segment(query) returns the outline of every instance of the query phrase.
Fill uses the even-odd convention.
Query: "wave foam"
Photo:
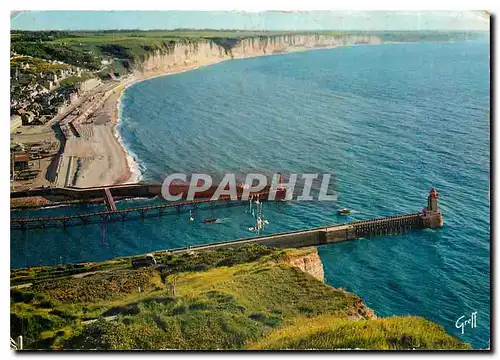
[[[137,157],[126,145],[124,140],[121,135],[120,131],[122,124],[121,113],[120,109],[121,103],[121,99],[124,93],[124,89],[119,97],[116,105],[117,107],[117,123],[115,127],[115,135],[117,139],[124,151],[126,155],[127,164],[131,174],[129,178],[126,182],[133,183],[139,182],[143,179],[143,174],[141,170],[141,166],[137,161]],[[143,165],[142,169],[146,169]]]

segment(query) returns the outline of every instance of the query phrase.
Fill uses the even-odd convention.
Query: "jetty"
[[[21,218],[11,217],[11,228],[18,228],[23,229],[32,228],[62,227],[91,224],[98,222],[108,222],[138,218],[152,217],[166,215],[168,209],[174,209],[178,213],[184,210],[195,209],[202,204],[207,204],[212,207],[231,206],[246,204],[242,199],[243,187],[238,188],[236,193],[237,198],[232,200],[230,196],[225,195],[212,199],[217,187],[212,187],[194,195],[194,200],[181,200],[173,202],[165,202],[161,204],[118,209],[115,201],[129,198],[161,196],[161,185],[155,184],[133,184],[131,185],[121,185],[110,187],[100,187],[80,189],[74,188],[58,188],[38,189],[16,193],[14,197],[31,196],[42,196],[55,195],[64,196],[68,199],[79,200],[83,202],[102,202],[105,206],[106,210],[71,215]],[[281,188],[272,191],[270,186],[266,186],[263,190],[248,193],[250,197],[255,200],[266,201],[272,192],[274,195],[274,200],[279,201],[283,200],[286,194],[285,190]],[[172,195],[178,195],[185,198],[190,186],[182,184],[183,185],[171,185],[169,190]]]
[[[227,247],[232,247],[250,244],[258,244],[280,248],[313,246],[317,246],[344,241],[354,240],[363,237],[402,233],[415,229],[431,228],[435,229],[443,226],[443,218],[438,206],[438,195],[436,189],[431,189],[427,201],[427,207],[419,212],[373,219],[352,221],[348,223],[325,226],[309,229],[241,239],[226,242],[222,242],[169,250],[173,252],[198,251],[204,251]],[[108,210],[96,212],[54,217],[24,218],[11,218],[11,228],[25,229],[34,227],[43,228],[52,226],[63,227],[74,225],[83,225],[95,222],[126,220],[131,214],[135,214],[142,218],[149,216],[160,216],[166,214],[168,209],[173,208],[178,212],[185,208],[202,204],[219,205],[238,205],[247,203],[242,201],[233,201],[228,197],[222,197],[217,200],[206,198],[134,208],[117,209],[108,188],[105,195],[111,197],[106,201]],[[270,194],[267,190],[253,195],[264,199]],[[113,205],[115,210],[110,210]]]
[[[206,199],[199,199],[175,203],[171,203],[138,207],[82,213],[73,215],[29,218],[11,218],[11,228],[16,229],[38,228],[63,227],[93,224],[101,222],[109,222],[129,220],[138,218],[155,217],[166,215],[168,209],[173,209],[178,213],[188,208],[196,207],[201,204],[208,204],[214,206],[240,205],[242,202],[231,201],[228,197],[216,200]]]
[[[367,220],[355,221],[338,225],[327,226],[270,235],[247,238],[196,246],[191,246],[166,250],[168,253],[177,254],[189,252],[209,251],[214,250],[255,244],[279,248],[295,248],[317,246],[359,239],[360,238],[368,238],[379,235],[388,235],[408,232],[413,229],[426,228],[425,224],[420,213]]]
[[[171,254],[175,254],[208,251],[226,248],[233,248],[252,244],[269,246],[278,248],[282,248],[318,246],[376,236],[403,233],[415,229],[420,229],[429,228],[434,229],[443,227],[443,218],[438,206],[438,195],[436,189],[431,189],[428,198],[428,205],[421,212],[374,219],[354,221],[349,223],[288,232],[222,242],[164,250]],[[160,251],[154,253],[157,254],[162,252]]]

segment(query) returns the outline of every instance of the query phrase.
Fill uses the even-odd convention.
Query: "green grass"
[[[311,316],[315,314],[334,314],[341,318],[347,318],[360,302],[358,297],[330,287],[295,268],[268,260],[262,262],[241,264],[229,267],[219,267],[203,272],[183,273],[176,282],[175,296],[167,290],[162,290],[146,295],[141,299],[136,298],[131,303],[139,309],[139,314],[131,316],[122,316],[112,324],[101,321],[87,328],[81,336],[68,342],[66,347],[73,348],[125,349],[141,348],[152,349],[240,349],[245,347],[247,343],[257,340],[270,330],[288,322],[296,316]],[[167,285],[172,279],[171,275],[167,280]],[[109,313],[116,313],[117,309]]]
[[[442,327],[423,318],[411,316],[382,318],[369,320],[350,321],[329,315],[310,318],[304,318],[298,319],[291,325],[276,330],[267,335],[265,339],[260,340],[250,345],[249,349],[257,350],[270,349],[274,350],[297,349],[363,349],[386,350],[421,349],[471,349],[470,345],[461,342],[455,338],[445,333]]]
[[[163,263],[156,268],[131,269],[130,259],[118,259],[100,264],[88,264],[77,269],[95,272],[83,277],[74,277],[71,267],[61,267],[57,272],[39,268],[14,270],[12,276],[18,280],[22,276],[34,284],[29,288],[11,289],[11,336],[24,335],[26,349],[226,349],[304,347],[332,348],[339,347],[407,348],[417,346],[424,348],[463,348],[467,346],[446,334],[442,328],[422,319],[407,317],[372,320],[373,315],[358,296],[329,286],[289,264],[291,258],[314,255],[316,249],[280,250],[256,245],[240,248],[180,255],[156,254],[157,259]],[[99,320],[88,324],[83,323],[93,319]]]
[[[139,291],[139,287],[143,291],[147,291],[159,282],[159,274],[149,269],[140,269],[136,270],[117,270],[110,272],[104,272],[93,274],[80,278],[69,277],[56,280],[50,280],[33,285],[32,291],[44,294],[53,301],[63,303],[79,303],[94,302],[102,300],[110,301],[120,297],[124,294],[130,294]]]
[[[283,319],[306,314],[311,316],[324,313],[335,314],[341,317],[347,317],[361,300],[355,295],[330,287],[297,269],[290,267],[285,264],[276,265],[276,263],[269,262],[214,269],[208,272],[187,274],[178,280],[178,294],[186,297],[201,296],[212,291],[220,291],[236,300],[238,304],[252,311],[267,316],[274,315],[273,311],[278,311]]]

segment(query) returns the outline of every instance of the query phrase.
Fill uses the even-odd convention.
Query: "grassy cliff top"
[[[305,258],[309,265],[320,264],[316,249],[280,250],[253,245],[242,248],[173,256],[168,254],[156,257],[162,263],[155,267],[132,269],[129,259],[119,259],[99,264],[88,264],[79,268],[62,267],[53,271],[39,271],[49,267],[17,270],[10,275],[22,286],[11,289],[11,337],[23,335],[25,348],[54,349],[270,349],[291,348],[295,349],[318,348],[324,349],[343,348],[395,349],[418,348],[463,349],[471,348],[445,333],[443,328],[424,319],[412,317],[396,317],[375,319],[371,310],[366,308],[358,296],[329,286],[290,264],[290,259]],[[30,277],[20,281],[20,271],[31,272]]]
[[[299,349],[316,349],[321,350],[334,349],[365,349],[388,350],[424,349],[470,349],[469,345],[462,343],[458,340],[449,336],[444,336],[442,327],[421,317],[409,316],[398,316],[365,320],[351,321],[328,315],[320,315],[315,317],[295,319],[292,324],[272,331],[263,339],[249,345],[249,350],[276,350]]]

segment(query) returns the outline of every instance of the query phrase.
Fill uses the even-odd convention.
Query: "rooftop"
[[[29,160],[29,154],[25,152],[21,152],[23,153],[14,153],[14,162],[28,162]]]

